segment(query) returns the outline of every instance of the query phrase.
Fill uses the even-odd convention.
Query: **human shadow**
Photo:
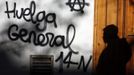
[[[130,46],[126,40],[125,38],[121,38],[121,40],[118,36],[118,29],[115,25],[111,24],[112,25],[109,25],[103,29],[104,33],[103,34],[103,39],[106,45],[106,46],[100,56],[97,67],[96,68],[96,74],[99,75],[126,75],[126,65],[129,60],[130,60],[132,53],[131,55],[131,50]]]

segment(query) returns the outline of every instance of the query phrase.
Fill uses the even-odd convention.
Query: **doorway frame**
[[[125,8],[126,4],[124,3],[128,0],[95,0],[94,5],[95,9],[94,7],[94,33],[93,38],[94,36],[93,41],[93,70],[95,70],[95,68],[98,62],[99,57],[104,48],[106,44],[103,41],[103,28],[109,24],[114,24],[119,28],[119,32],[118,34],[120,38],[125,37],[125,10],[126,10]]]

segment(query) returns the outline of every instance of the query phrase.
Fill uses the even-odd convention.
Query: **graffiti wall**
[[[0,55],[2,60],[0,64],[3,65],[3,69],[0,69],[4,74],[9,67],[13,68],[14,69],[8,71],[11,72],[16,72],[16,69],[18,73],[24,72],[22,74],[28,71],[29,71],[30,63],[30,56],[33,55],[49,55],[53,56],[53,68],[54,74],[58,73],[71,72],[81,72],[89,74],[91,72],[92,64],[92,59],[93,41],[93,37],[94,5],[94,0],[33,0],[35,1],[29,0],[1,0],[0,5],[0,22]]]

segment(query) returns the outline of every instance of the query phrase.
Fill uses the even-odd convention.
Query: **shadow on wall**
[[[6,35],[8,30],[7,29],[6,27],[1,33],[0,31],[0,37],[1,35],[0,40],[0,75],[28,75],[28,72],[21,70],[23,69],[18,68],[12,64],[14,63],[12,62],[10,56],[9,58],[9,53],[19,58],[21,57],[21,53],[25,47],[24,45],[23,45],[19,42],[14,42],[10,41],[7,37],[9,36]]]
[[[3,50],[3,48],[0,47],[0,50],[1,50],[3,51],[0,51],[0,72],[1,75],[12,75],[10,74],[15,75],[28,75],[28,73],[19,69],[18,68],[13,66],[13,65],[9,59],[8,54],[7,56],[7,52],[6,54]]]
[[[131,56],[132,55],[130,46],[126,40],[126,38],[121,38],[121,40],[118,36],[118,29],[115,25],[111,24],[112,25],[109,25],[103,29],[104,33],[103,34],[103,39],[106,44],[106,46],[100,56],[98,64],[96,68],[96,74],[99,75],[126,75],[126,65],[129,60],[130,60]]]

